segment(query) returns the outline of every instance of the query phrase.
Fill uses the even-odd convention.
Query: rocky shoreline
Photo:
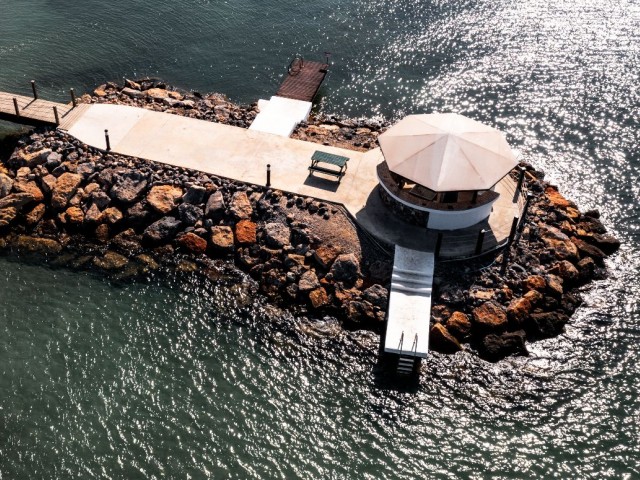
[[[380,245],[359,229],[341,207],[314,199],[171,166],[115,155],[90,148],[56,130],[41,130],[19,139],[11,156],[0,159],[0,251],[43,256],[68,267],[95,269],[121,280],[149,277],[161,270],[195,272],[215,281],[226,280],[246,286],[246,296],[260,292],[273,302],[299,313],[336,316],[345,327],[383,331],[392,259],[391,249]],[[620,243],[605,230],[596,211],[582,213],[529,165],[526,186],[533,195],[529,214],[518,242],[511,249],[511,259],[504,275],[500,270],[500,256],[488,267],[472,271],[464,262],[437,269],[432,312],[431,348],[443,352],[457,352],[466,344],[484,358],[495,361],[512,354],[527,355],[526,342],[560,334],[580,302],[579,288],[606,274],[604,259],[618,249]],[[257,105],[236,106],[220,94],[203,95],[178,91],[156,80],[128,81],[121,87],[109,82],[82,98],[82,102],[128,104],[248,128],[257,113]],[[296,129],[295,138],[360,150],[376,147],[376,138],[388,125],[382,122],[318,116]]]

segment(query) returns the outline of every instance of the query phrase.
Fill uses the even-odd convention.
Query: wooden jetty
[[[329,67],[328,63],[317,62],[304,60],[300,57],[296,57],[289,66],[287,74],[276,95],[280,97],[309,102],[313,100],[326,76]]]
[[[71,92],[71,102],[67,104],[58,103],[39,99],[36,89],[35,82],[32,82],[33,97],[29,97],[0,91],[0,120],[4,120],[20,124],[36,126],[53,125],[60,125],[69,120],[76,105],[76,100],[72,89]]]

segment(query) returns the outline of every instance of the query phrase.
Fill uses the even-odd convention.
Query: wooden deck
[[[290,70],[286,75],[276,95],[282,97],[303,101],[311,102],[317,93],[327,73],[329,65],[325,63],[309,61],[304,61],[302,68]]]
[[[16,123],[35,126],[50,125],[57,125],[53,107],[57,108],[59,122],[63,123],[67,117],[74,109],[71,103],[67,105],[15,94],[4,92],[0,92],[0,120],[4,120]],[[17,113],[14,102],[14,98],[16,100],[18,107]]]

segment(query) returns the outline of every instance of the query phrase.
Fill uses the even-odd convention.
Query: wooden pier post
[[[52,106],[56,125],[60,125],[60,123],[58,111],[57,106]]]
[[[73,107],[74,109],[77,105],[77,100],[75,94],[75,92],[73,88],[70,89],[70,94],[72,102]]]
[[[13,103],[16,114],[16,116],[20,117],[20,112],[17,99],[16,97],[13,97]]]
[[[35,80],[31,80],[31,83],[33,95],[34,99],[37,100],[38,98],[38,96],[36,88]]]

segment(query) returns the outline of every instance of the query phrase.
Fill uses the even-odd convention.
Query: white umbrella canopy
[[[450,113],[441,114],[424,114],[407,116],[380,136],[379,143],[390,171],[437,192],[486,190],[493,186],[517,165],[517,161],[503,134],[498,130],[458,114]]]

